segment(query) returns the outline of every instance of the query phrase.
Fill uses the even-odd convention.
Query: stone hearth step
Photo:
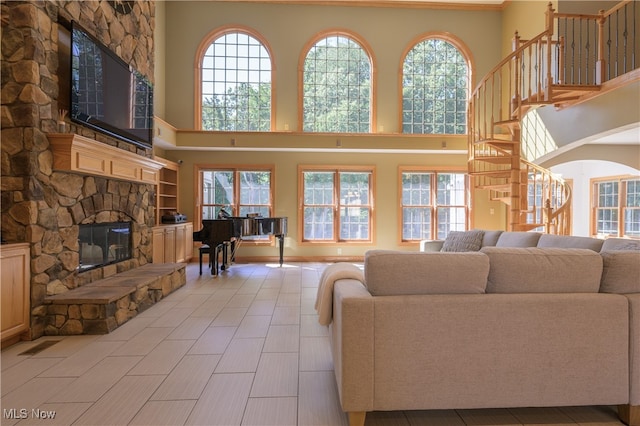
[[[45,335],[107,334],[128,321],[186,283],[185,263],[163,263],[161,264],[150,264],[95,281],[64,293],[47,296],[44,301],[47,308],[47,324],[45,328]]]

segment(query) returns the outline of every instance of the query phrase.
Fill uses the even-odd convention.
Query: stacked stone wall
[[[151,228],[154,223],[155,186],[125,182],[99,177],[89,177],[53,170],[53,156],[46,134],[58,132],[61,65],[58,58],[59,25],[67,26],[72,21],[78,22],[124,60],[153,81],[153,37],[155,1],[136,1],[131,13],[123,15],[116,12],[108,1],[4,1],[0,4],[2,21],[1,107],[0,184],[1,232],[3,243],[29,242],[31,246],[31,337],[36,338],[44,334],[46,308],[43,303],[46,295],[60,293],[116,273],[137,267],[151,261],[152,255]],[[81,274],[77,270],[79,260],[78,223],[133,221],[133,259]],[[149,158],[153,152],[108,137],[84,127],[66,123],[70,131]]]

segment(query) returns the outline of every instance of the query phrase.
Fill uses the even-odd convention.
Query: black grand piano
[[[287,233],[287,217],[236,217],[231,216],[221,219],[202,220],[202,229],[193,233],[194,241],[201,241],[203,245],[200,250],[200,274],[202,274],[202,260],[204,252],[209,254],[209,264],[213,275],[217,275],[219,269],[224,270],[228,267],[228,258],[234,259],[236,246],[245,236],[273,235],[279,240],[279,261],[281,267],[283,263],[284,238]],[[222,263],[217,259],[222,254]]]

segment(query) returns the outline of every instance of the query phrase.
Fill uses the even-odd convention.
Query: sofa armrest
[[[635,293],[626,295],[629,300],[630,324],[630,355],[630,405],[635,406],[640,406],[640,293]]]
[[[444,240],[421,240],[420,243],[420,252],[440,252],[443,246],[444,242]]]
[[[374,359],[374,321],[373,298],[361,282],[351,279],[340,279],[334,284],[333,320],[329,327],[329,336],[340,402],[344,411],[348,412],[361,411],[371,411],[373,407]]]

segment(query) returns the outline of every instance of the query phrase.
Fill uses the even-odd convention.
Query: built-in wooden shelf
[[[77,134],[47,134],[53,153],[53,170],[59,170],[106,177],[123,180],[140,182],[157,185],[160,178],[160,170],[164,167],[163,163],[117,148]]]
[[[178,186],[179,164],[161,157],[154,156],[155,160],[163,164],[163,168],[159,171],[158,194],[156,208],[156,222],[159,226],[162,222],[162,216],[166,214],[168,215],[179,211],[179,197]]]

